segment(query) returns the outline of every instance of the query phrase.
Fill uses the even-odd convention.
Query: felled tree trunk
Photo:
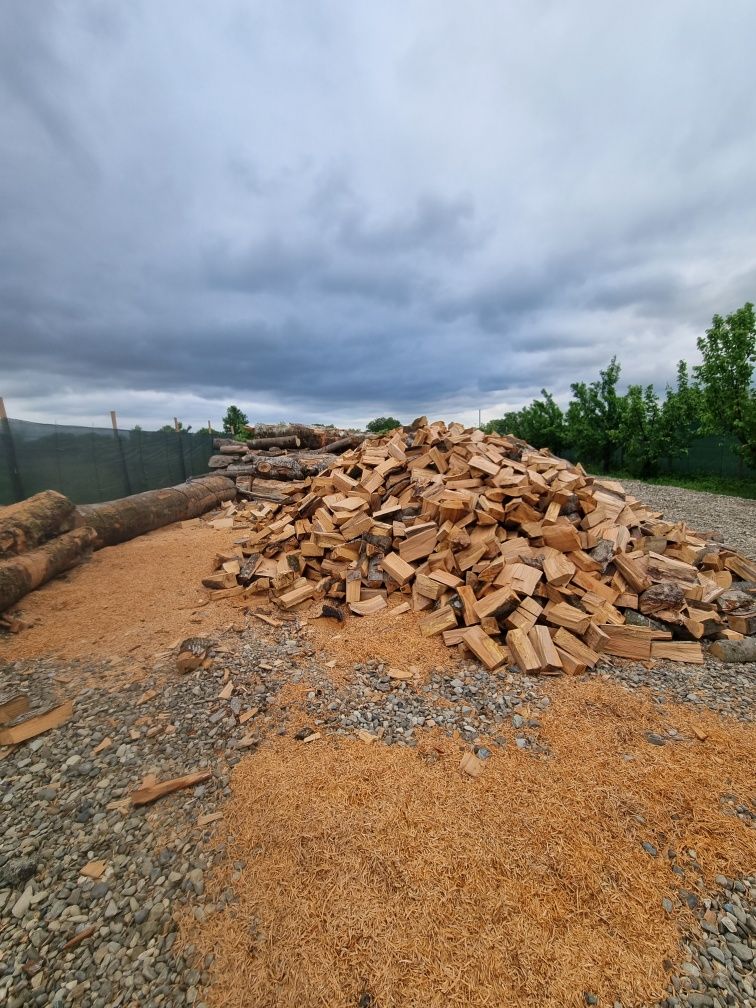
[[[94,528],[96,535],[96,549],[117,544],[171,523],[196,517],[236,496],[235,484],[224,476],[212,475],[173,487],[149,491],[106,503],[79,506],[78,511],[78,523]]]
[[[0,612],[9,608],[31,591],[63,572],[78,564],[90,554],[95,544],[96,534],[91,528],[85,527],[66,532],[44,545],[18,556],[0,561]]]
[[[251,449],[283,448],[292,449],[296,449],[300,447],[300,439],[295,435],[290,436],[264,437],[251,439],[246,442],[246,448]]]
[[[341,454],[343,452],[358,445],[363,442],[367,436],[363,434],[357,434],[344,437],[329,444],[320,450],[321,453]]]
[[[75,505],[63,495],[55,491],[44,491],[18,503],[0,508],[0,558],[23,553],[42,544],[51,538],[73,528]]]
[[[261,476],[271,479],[288,481],[301,480],[319,473],[323,471],[336,460],[336,456],[331,454],[293,454],[272,457],[264,455],[252,456],[244,464],[229,466],[226,472],[230,475],[250,475]]]

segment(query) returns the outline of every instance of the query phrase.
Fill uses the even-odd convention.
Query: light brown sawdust
[[[215,956],[204,1000],[213,1008],[255,1006],[354,1008],[361,994],[371,994],[375,1008],[578,1008],[586,991],[598,995],[600,1004],[647,1005],[663,994],[667,981],[664,960],[680,960],[680,927],[691,921],[675,890],[695,883],[675,878],[665,851],[693,849],[707,879],[752,869],[756,861],[756,833],[723,810],[718,798],[726,791],[746,801],[756,782],[745,753],[754,752],[755,728],[720,722],[714,715],[671,706],[664,711],[613,683],[595,681],[554,683],[552,708],[542,716],[542,733],[554,755],[540,759],[512,747],[493,755],[482,778],[473,780],[459,772],[460,745],[437,733],[422,735],[418,750],[322,739],[310,745],[277,738],[237,766],[232,779],[233,797],[224,810],[229,859],[247,862],[238,883],[224,867],[209,878],[209,899],[230,884],[239,900],[201,925],[185,915],[181,939]],[[647,743],[643,733],[673,727],[691,740],[659,747]],[[650,857],[640,846],[645,839],[659,847],[659,857]],[[710,736],[703,744],[693,738],[693,724]],[[667,916],[661,898],[671,898],[676,909]]]
[[[202,523],[184,525],[176,523],[125,543],[96,552],[88,561],[26,596],[20,604],[22,618],[33,625],[19,634],[0,638],[0,657],[10,660],[42,656],[66,659],[125,659],[136,667],[185,636],[201,636],[239,619],[240,610],[224,599],[202,604],[208,595],[199,582],[212,571],[215,552],[228,549],[241,534],[235,530],[215,530]]]
[[[420,628],[421,613],[407,612],[396,615],[391,607],[371,616],[346,615],[344,622],[340,624],[331,619],[313,619],[308,623],[313,645],[317,650],[325,652],[335,659],[339,668],[378,659],[391,667],[403,669],[414,666],[424,674],[435,668],[446,668],[457,658],[443,643],[439,636],[423,637]]]

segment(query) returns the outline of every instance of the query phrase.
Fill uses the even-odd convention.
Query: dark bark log
[[[90,554],[95,544],[96,535],[92,528],[84,527],[67,532],[52,540],[44,545],[19,556],[0,561],[0,612],[9,608],[30,592],[52,578],[78,564]]]
[[[254,456],[250,461],[243,464],[230,466],[226,471],[229,475],[251,475],[286,481],[293,481],[302,480],[310,476],[316,475],[329,467],[336,459],[336,455],[306,454],[298,454],[273,457],[264,455]]]
[[[756,663],[756,637],[747,637],[740,641],[723,640],[717,641],[710,646],[710,653],[722,662],[729,663]]]
[[[79,506],[78,511],[79,523],[93,527],[97,535],[96,548],[117,544],[171,523],[196,517],[217,506],[223,501],[233,499],[236,495],[236,485],[224,475],[212,475],[173,487],[149,491],[107,503]]]
[[[0,508],[0,558],[23,553],[74,527],[75,519],[75,505],[63,495],[54,491],[45,491],[18,503]]]
[[[357,434],[344,437],[329,444],[319,450],[323,453],[339,454],[362,443],[366,439],[366,434]]]
[[[295,435],[290,436],[264,437],[251,439],[246,442],[247,449],[253,449],[258,450],[272,448],[299,448],[301,443],[299,438]]]
[[[315,427],[299,424],[291,424],[285,427],[273,425],[256,425],[247,429],[253,437],[258,439],[272,437],[277,438],[295,436],[299,438],[301,447],[311,450],[320,449],[330,441],[333,441],[342,433],[334,428],[325,428]]]

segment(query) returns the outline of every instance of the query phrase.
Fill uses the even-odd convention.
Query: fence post
[[[183,432],[178,425],[178,421],[174,418],[176,436],[176,440],[178,447],[179,458],[182,476],[185,483],[187,480],[188,476],[184,454],[182,436]]]
[[[11,484],[16,501],[24,500],[24,492],[16,455],[12,432],[2,397],[0,397],[0,427],[6,455]]]
[[[116,411],[111,410],[110,415],[113,432],[119,455],[127,495],[131,495],[133,491],[131,483],[123,444],[120,438],[117,422],[117,418]]]

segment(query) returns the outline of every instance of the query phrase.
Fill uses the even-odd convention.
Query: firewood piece
[[[505,623],[508,628],[521,630],[526,633],[533,627],[543,611],[542,607],[532,598],[525,598],[517,608],[506,617]]]
[[[513,661],[524,674],[534,673],[540,670],[541,664],[539,657],[525,632],[519,629],[511,629],[506,636],[506,642]]]
[[[430,555],[435,548],[437,540],[438,532],[435,524],[417,534],[413,535],[404,540],[399,547],[399,554],[402,559],[409,563],[410,562],[422,559]]]
[[[25,500],[0,508],[0,559],[26,552],[42,544],[52,538],[72,529],[74,525],[75,505],[63,495],[55,491],[49,490],[37,494]]]
[[[460,585],[457,591],[458,596],[463,606],[463,618],[466,625],[470,626],[481,622],[476,610],[477,600],[473,591],[469,586]]]
[[[657,659],[663,659],[695,664],[704,664],[704,658],[702,646],[697,642],[667,641],[656,641],[651,641],[651,657]]]
[[[599,662],[601,655],[564,628],[560,627],[552,634],[552,638],[559,651],[568,653],[583,665],[583,670],[587,667],[593,668]]]
[[[31,591],[63,572],[75,566],[89,556],[95,544],[97,534],[90,528],[79,528],[63,534],[38,547],[23,554],[0,561],[0,612],[9,608]]]
[[[619,553],[614,556],[613,561],[615,567],[620,573],[625,580],[636,592],[641,593],[650,588],[652,583],[649,578],[633,559],[628,557],[625,554]]]
[[[0,729],[0,745],[14,745],[36,737],[46,732],[61,726],[71,718],[74,708],[73,701],[66,702],[44,713],[28,719],[18,724]]]
[[[653,585],[639,595],[639,610],[642,614],[649,615],[665,610],[671,610],[678,611],[684,607],[686,603],[685,594],[679,584],[669,581],[664,581]]]
[[[383,595],[376,595],[363,601],[355,602],[349,605],[350,610],[357,615],[365,616],[374,614],[387,607],[387,601]]]
[[[605,624],[601,628],[610,640],[604,644],[604,653],[615,656],[642,661],[651,658],[651,647],[654,631],[647,628],[627,625],[617,626]]]
[[[418,573],[415,577],[415,586],[418,593],[427,598],[437,601],[444,593],[446,589],[444,585],[432,579],[426,575]]]
[[[398,554],[393,552],[384,556],[380,561],[380,565],[384,571],[388,574],[391,579],[401,586],[410,581],[415,576],[415,569]]]
[[[150,783],[132,792],[129,798],[131,805],[136,807],[146,805],[178,790],[194,786],[208,780],[212,775],[210,770],[195,772],[160,782]]]
[[[756,581],[756,562],[736,554],[725,558],[725,567],[737,575],[738,578],[745,581]]]
[[[577,531],[570,523],[557,524],[543,528],[541,534],[544,544],[563,553],[568,553],[572,551],[580,550],[581,546],[580,538]]]
[[[539,671],[543,674],[560,674],[563,670],[563,664],[549,632],[547,626],[537,625],[528,630],[528,639],[539,660]]]
[[[558,586],[563,585],[570,581],[576,570],[575,566],[561,553],[554,552],[549,554],[544,558],[543,565],[544,575],[549,584]]]
[[[747,614],[739,614],[731,613],[727,615],[727,621],[729,628],[746,636],[751,636],[756,634],[756,612]]]
[[[419,624],[421,632],[424,637],[429,637],[457,627],[457,619],[454,609],[449,605],[445,605],[433,611],[421,619]]]
[[[591,616],[566,603],[561,603],[547,608],[544,613],[546,621],[556,626],[561,626],[579,635],[585,634],[591,621]]]
[[[478,619],[501,612],[519,602],[518,596],[511,587],[503,587],[480,599],[474,604],[474,610]]]
[[[232,500],[236,495],[235,483],[224,475],[215,475],[197,479],[172,487],[149,491],[106,503],[87,505],[77,507],[78,521],[94,530],[96,534],[95,545],[96,549],[121,543],[168,524],[197,517],[216,507],[223,501]]]
[[[292,608],[311,598],[316,592],[316,586],[312,581],[293,589],[277,597],[277,603],[286,609]]]
[[[498,667],[506,661],[506,655],[500,646],[478,625],[467,627],[461,634],[462,640],[466,645],[486,667],[489,671]]]
[[[12,721],[28,711],[29,705],[28,695],[20,693],[0,703],[0,725],[6,724]]]

